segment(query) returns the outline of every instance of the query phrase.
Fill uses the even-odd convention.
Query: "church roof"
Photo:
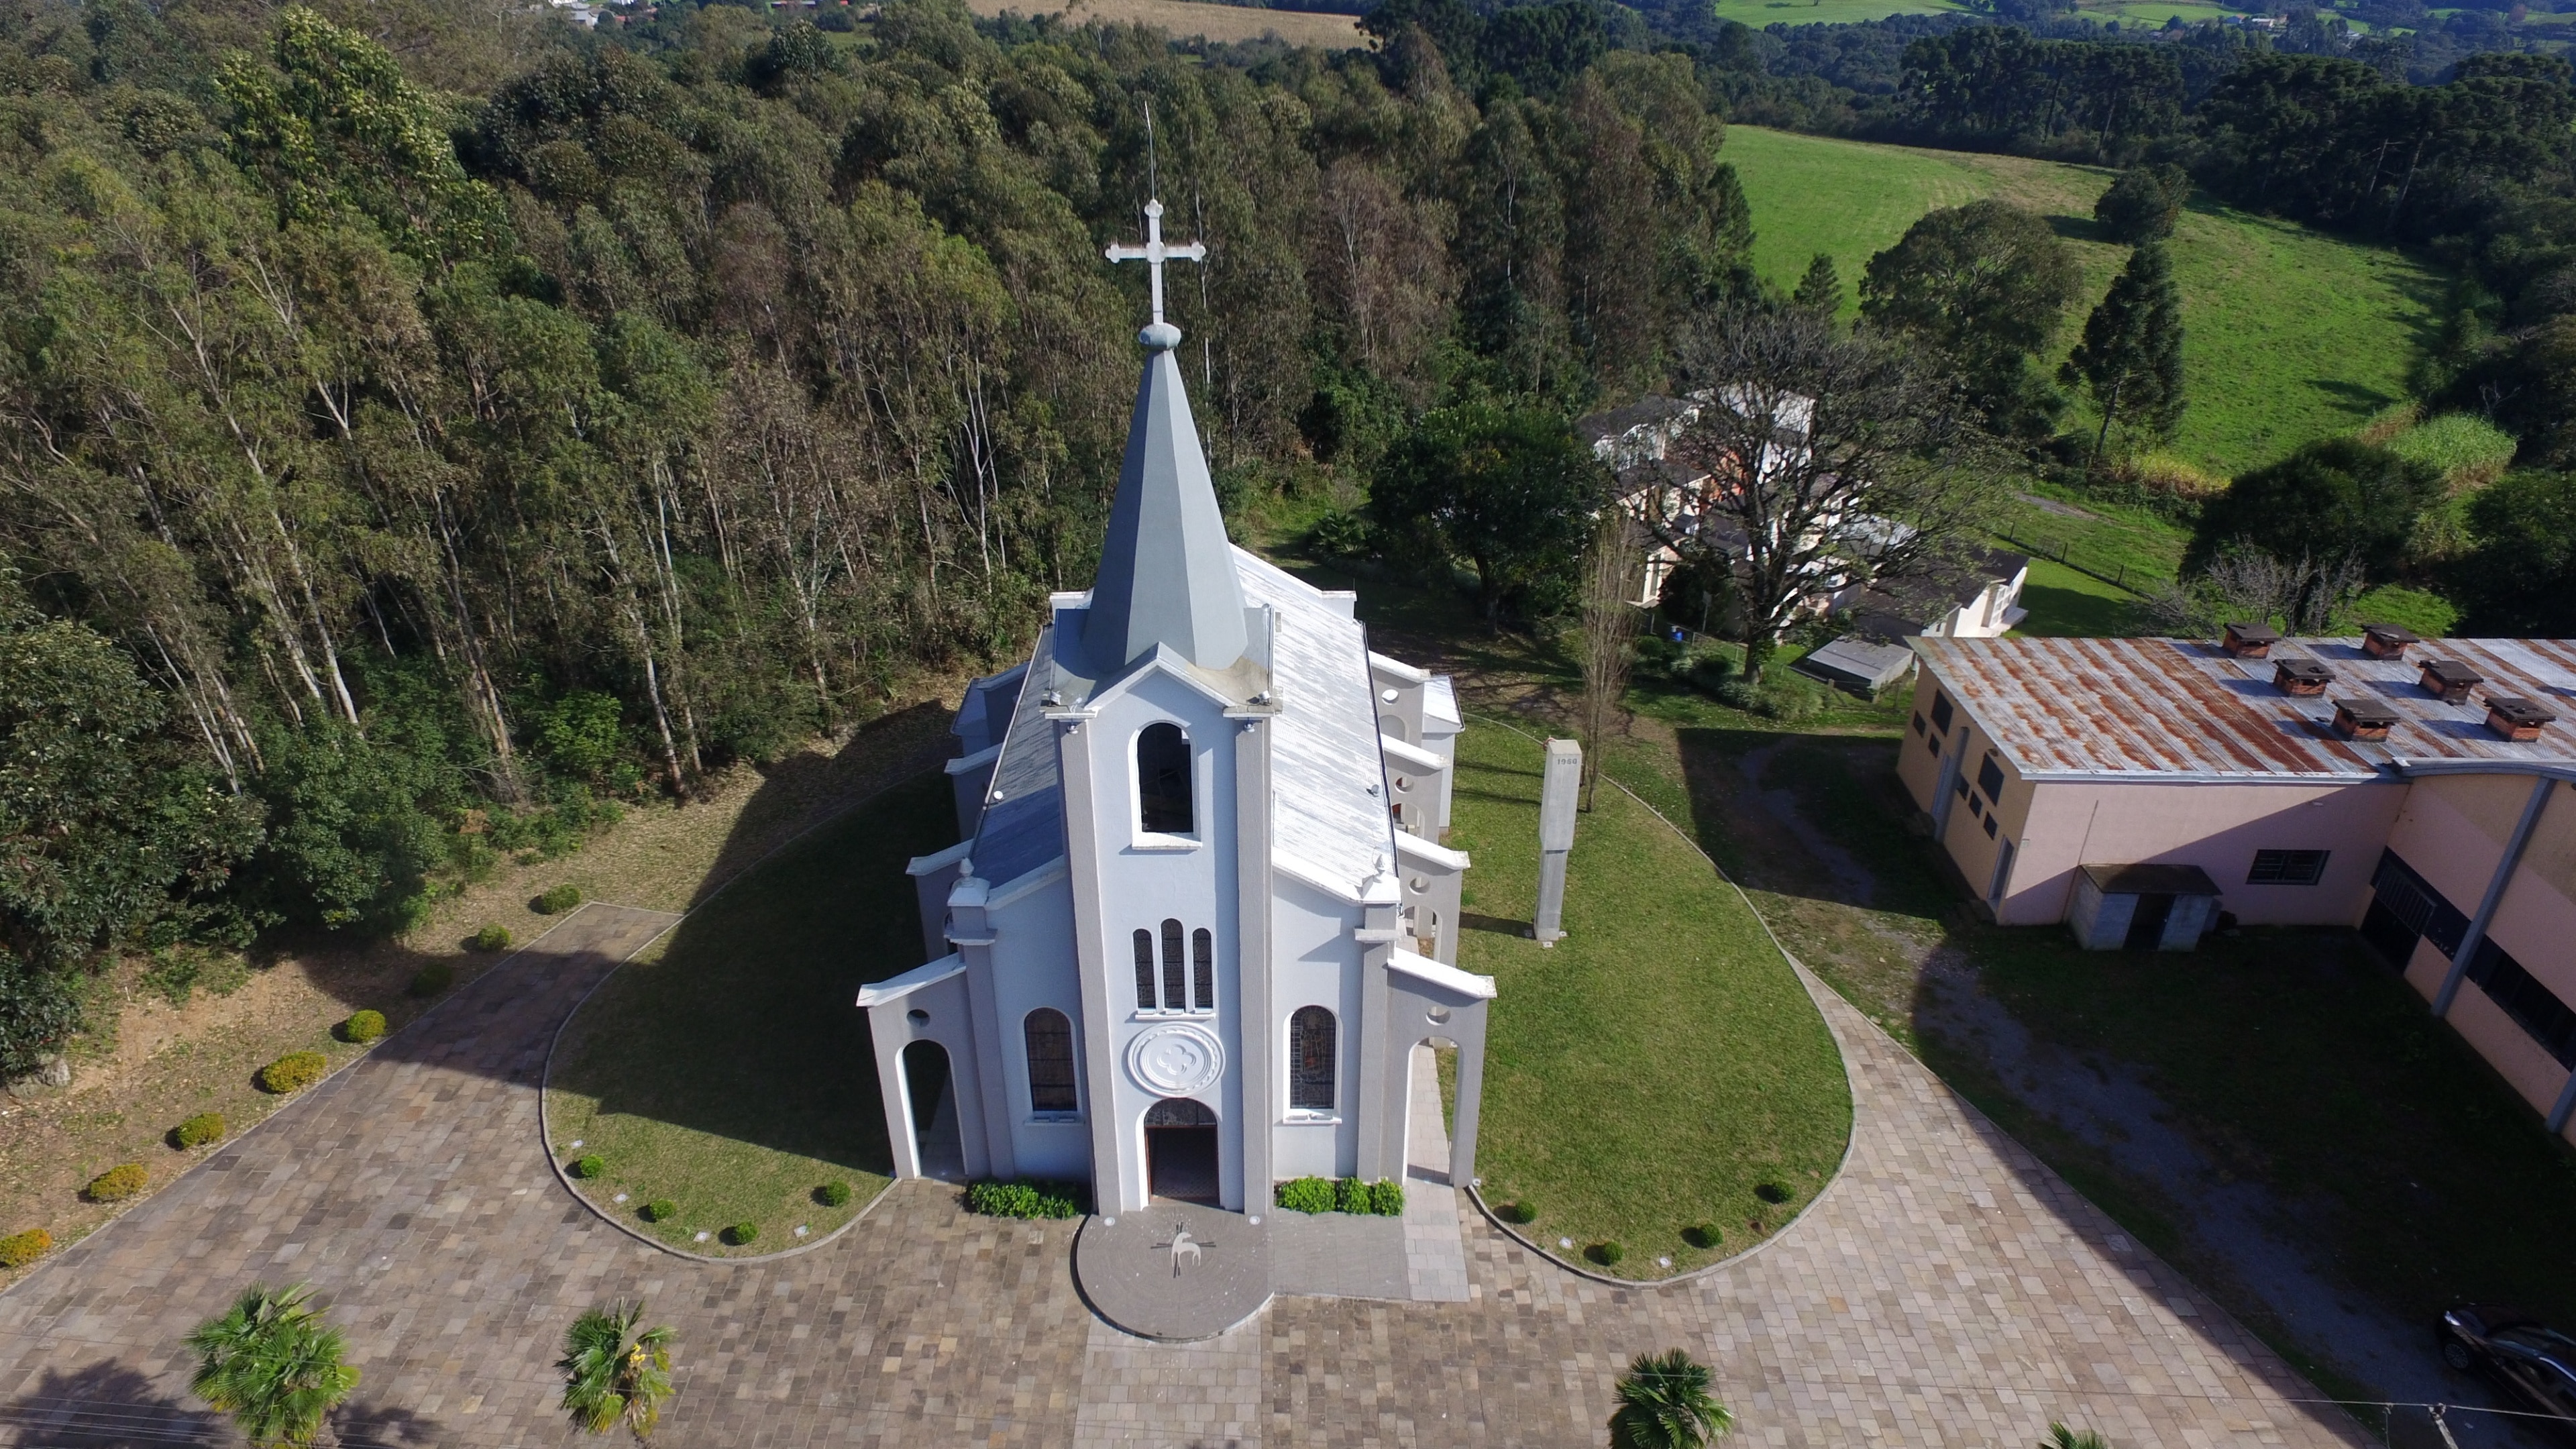
[[[1238,589],[1250,605],[1270,608],[1270,688],[1277,703],[1272,726],[1272,856],[1280,868],[1349,900],[1393,892],[1380,867],[1393,858],[1394,826],[1385,802],[1385,786],[1364,629],[1337,600],[1247,552],[1226,546]],[[1064,854],[1064,816],[1055,740],[1045,715],[1050,692],[1066,703],[1089,695],[1095,682],[1080,671],[1085,652],[1057,648],[1058,623],[1042,630],[1003,741],[971,857],[977,876],[1000,886],[1053,863]],[[1058,614],[1060,622],[1081,618],[1078,607]]]
[[[1249,601],[1276,610],[1271,648],[1274,691],[1281,705],[1272,733],[1274,861],[1345,898],[1364,897],[1393,850],[1393,824],[1387,803],[1364,628],[1323,592],[1242,550],[1233,551],[1239,576]]]

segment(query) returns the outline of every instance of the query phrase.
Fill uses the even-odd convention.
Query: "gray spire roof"
[[[1181,333],[1159,318],[1139,335],[1148,352],[1083,636],[1084,651],[1105,679],[1164,645],[1203,669],[1221,670],[1235,663],[1248,647],[1244,604],[1237,568],[1173,352]]]

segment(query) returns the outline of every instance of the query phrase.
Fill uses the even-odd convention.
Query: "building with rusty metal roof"
[[[2388,625],[2348,638],[2283,638],[2261,624],[2239,623],[2220,640],[1917,638],[1918,684],[1898,769],[1932,836],[1986,916],[2004,925],[2067,925],[2089,948],[2189,949],[2209,930],[2271,925],[2353,927],[2563,1134],[2576,1107],[2576,799],[2576,640],[2425,640]]]

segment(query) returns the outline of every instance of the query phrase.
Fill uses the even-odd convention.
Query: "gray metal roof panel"
[[[2576,703],[2576,644],[2545,640],[2439,640],[2412,647],[2406,660],[2372,660],[2354,638],[2292,638],[2273,645],[2270,658],[2239,660],[2210,643],[2169,639],[1922,638],[1911,641],[1937,680],[2025,776],[2190,776],[2196,778],[2371,778],[2401,760],[2484,760],[2511,767],[2576,762],[2576,733],[2552,725],[2537,742],[2511,743],[2486,730],[2484,697],[2490,693]],[[2334,672],[2330,695],[2359,695],[2384,701],[2400,718],[2386,742],[2344,741],[2330,730],[2331,698],[2288,696],[2273,683],[2274,663],[2283,657],[2314,657]],[[2438,657],[2465,662],[2486,681],[2465,705],[2446,705],[2421,689],[2421,663]]]
[[[1274,851],[1302,862],[1357,899],[1393,852],[1393,825],[1383,793],[1384,773],[1364,628],[1325,600],[1320,591],[1245,551],[1233,551],[1246,598],[1275,610],[1271,667],[1279,708],[1272,729]]]
[[[1141,377],[1129,436],[1083,633],[1083,646],[1095,677],[1111,677],[1162,644],[1203,668],[1223,670],[1242,656],[1247,646],[1241,593],[1231,561],[1232,552],[1176,361],[1168,347],[1151,346]]]

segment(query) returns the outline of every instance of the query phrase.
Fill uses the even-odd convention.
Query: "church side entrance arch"
[[[967,1175],[950,1058],[945,1048],[934,1040],[915,1040],[903,1048],[902,1063],[911,1126],[922,1176],[949,1181],[964,1181]]]
[[[1146,1113],[1143,1121],[1149,1189],[1151,1196],[1214,1205],[1220,1200],[1218,1118],[1207,1106],[1191,1098],[1168,1098],[1157,1101]]]

